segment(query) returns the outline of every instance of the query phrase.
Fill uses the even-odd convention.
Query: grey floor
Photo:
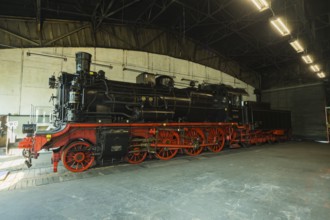
[[[197,157],[181,157],[168,161],[148,161],[140,165],[122,165],[92,169],[83,174],[69,174],[62,169],[55,175],[63,181],[52,183],[0,192],[0,219],[173,219],[272,219],[277,220],[330,219],[330,145],[308,142],[290,142],[271,145],[266,145],[234,150],[228,150],[217,154],[205,153]],[[77,178],[65,178],[70,175]]]

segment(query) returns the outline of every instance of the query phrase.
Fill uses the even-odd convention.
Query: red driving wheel
[[[207,142],[210,144],[215,144],[210,146],[207,148],[214,153],[219,152],[223,149],[225,142],[225,134],[223,130],[219,128],[220,129],[210,129],[209,132],[207,139]]]
[[[203,148],[203,147],[200,146],[204,141],[203,133],[201,129],[196,128],[192,128],[185,132],[184,144],[187,145],[191,145],[194,147],[190,148],[185,148],[184,151],[187,155],[193,156],[197,156],[198,155],[202,152]]]
[[[157,139],[157,143],[164,144],[169,144],[174,145],[179,144],[179,136],[177,132],[171,131],[159,131],[158,134]],[[179,149],[175,149],[167,147],[156,147],[155,153],[156,157],[162,160],[168,160],[172,158],[177,154],[178,150]]]
[[[70,144],[63,150],[61,159],[65,168],[73,172],[81,172],[87,170],[93,163],[95,158],[91,149],[91,144],[85,141],[77,141]]]
[[[137,164],[141,163],[146,159],[148,151],[142,149],[141,145],[143,137],[134,137],[133,139],[132,137],[132,142],[128,152],[126,156],[126,159],[129,163],[133,164]]]

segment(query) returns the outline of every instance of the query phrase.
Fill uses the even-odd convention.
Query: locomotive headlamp
[[[49,141],[50,141],[52,136],[50,135],[52,134],[47,134],[46,136],[46,140]]]

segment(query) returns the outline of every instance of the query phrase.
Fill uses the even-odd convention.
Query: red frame
[[[65,126],[65,128],[57,132],[43,133],[38,133],[33,137],[27,137],[19,143],[19,148],[28,149],[36,159],[38,156],[38,152],[43,149],[60,149],[53,151],[54,172],[57,172],[57,166],[64,148],[74,141],[80,140],[84,140],[92,145],[96,145],[96,132],[98,128],[126,128],[130,129],[131,137],[142,137],[147,139],[152,137],[157,138],[157,130],[166,129],[174,131],[186,131],[190,129],[194,129],[202,140],[198,147],[210,147],[215,145],[215,143],[207,143],[206,132],[210,129],[222,130],[221,134],[224,134],[225,140],[223,140],[223,145],[226,140],[232,147],[237,147],[241,144],[253,144],[262,143],[279,140],[284,140],[288,138],[288,131],[279,129],[267,131],[255,130],[251,130],[249,125],[240,125],[236,123],[209,123],[204,123],[114,123],[110,124],[88,123],[70,123]],[[172,144],[156,141],[148,145],[151,147],[156,148],[162,147],[170,149],[187,149],[196,147],[191,144],[186,144],[182,141],[178,144]]]

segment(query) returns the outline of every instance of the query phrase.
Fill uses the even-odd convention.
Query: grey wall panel
[[[270,102],[273,109],[277,109],[290,110],[291,112],[292,127],[293,135],[297,137],[316,140],[327,140],[326,125],[325,120],[325,92],[323,84],[313,84],[304,86],[262,91],[262,101],[266,102]]]

